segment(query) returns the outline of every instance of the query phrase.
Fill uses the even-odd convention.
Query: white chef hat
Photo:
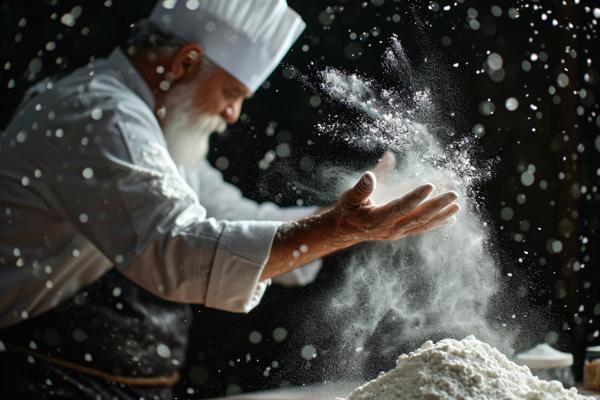
[[[299,15],[287,5],[286,0],[159,0],[151,14],[150,20],[166,31],[188,41],[198,43],[203,46],[206,56],[230,73],[254,92],[272,72],[304,29],[306,25]]]

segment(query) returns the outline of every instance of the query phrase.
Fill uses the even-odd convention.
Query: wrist
[[[352,232],[344,222],[344,218],[336,207],[332,207],[319,215],[325,226],[325,231],[329,233],[331,239],[336,247],[341,248],[339,249],[350,247],[361,242],[360,238]]]

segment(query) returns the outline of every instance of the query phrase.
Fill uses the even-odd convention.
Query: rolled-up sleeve
[[[225,226],[216,251],[215,260],[210,276],[205,304],[207,306],[232,311],[239,310],[247,313],[258,304],[270,281],[259,282],[259,278],[270,252],[270,245],[265,247],[265,243],[271,244],[277,228],[274,222],[256,221],[251,224],[244,222],[230,223]]]
[[[244,197],[238,188],[224,180],[222,174],[217,170],[206,160],[202,160],[197,167],[187,173],[186,178],[190,186],[199,197],[200,201],[207,211],[208,216],[232,220],[258,220],[289,221],[309,216],[317,212],[318,207],[280,207],[271,202],[258,203]],[[322,266],[322,260],[318,259],[288,273],[273,278],[273,283],[288,286],[304,286],[314,281]]]
[[[260,276],[269,256],[271,246],[280,221],[232,221],[207,218],[206,211],[169,156],[158,123],[148,108],[136,98],[126,101],[95,105],[92,118],[74,113],[70,115],[71,120],[63,125],[60,140],[61,153],[52,171],[53,179],[49,200],[54,208],[73,224],[125,275],[140,286],[161,297],[175,302],[196,303],[232,312],[248,312],[258,304],[269,282],[260,282]],[[80,112],[88,113],[90,106]]]

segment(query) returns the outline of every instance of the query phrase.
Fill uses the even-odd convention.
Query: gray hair
[[[158,25],[147,19],[143,19],[135,23],[131,29],[127,42],[128,53],[133,54],[138,52],[142,52],[166,50],[173,50],[182,47],[190,42],[171,33],[163,31]],[[217,65],[211,60],[204,55],[202,62],[202,67],[203,75],[213,70]]]
[[[162,30],[159,26],[147,19],[143,19],[134,24],[129,34],[127,41],[127,46],[134,49],[134,51],[143,51],[156,50],[162,48],[178,48],[188,43],[189,42],[173,34]]]

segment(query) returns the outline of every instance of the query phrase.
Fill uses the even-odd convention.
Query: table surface
[[[347,395],[350,391],[359,385],[358,383],[336,383],[276,389],[265,391],[225,397],[221,398],[209,399],[210,400],[336,400],[336,398],[342,398]],[[596,399],[600,400],[600,392],[590,392],[578,387],[579,393],[591,396]]]
[[[588,391],[579,386],[577,386],[579,393],[585,395],[591,396],[596,399],[599,400],[600,400],[600,392],[596,391]]]
[[[310,385],[298,387],[290,387],[257,392],[219,398],[209,399],[207,400],[310,400],[334,400],[337,398],[342,398],[351,392],[359,383],[352,382],[340,383],[334,383],[315,385]]]

